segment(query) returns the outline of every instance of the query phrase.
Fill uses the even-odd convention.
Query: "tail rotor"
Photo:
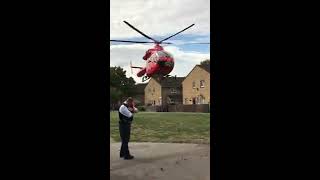
[[[132,65],[132,61],[130,61],[130,64],[131,74],[133,74]]]

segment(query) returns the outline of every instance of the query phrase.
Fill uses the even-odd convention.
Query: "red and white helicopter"
[[[174,66],[175,65],[173,56],[169,53],[165,51],[161,44],[174,44],[169,42],[163,42],[181,33],[195,25],[196,24],[193,24],[182,30],[170,36],[159,41],[156,40],[148,36],[130,24],[128,22],[124,21],[127,25],[142,35],[150,40],[152,40],[152,42],[148,41],[139,41],[117,40],[109,40],[112,42],[133,43],[137,43],[146,44],[151,43],[156,45],[151,49],[147,50],[143,58],[146,62],[146,66],[142,67],[132,66],[131,61],[130,63],[130,67],[140,69],[138,73],[137,74],[138,77],[142,77],[142,82],[146,81],[147,80],[152,77],[157,77],[161,79],[162,79],[171,75],[168,74],[173,70]],[[189,44],[211,44],[209,43],[186,43]]]

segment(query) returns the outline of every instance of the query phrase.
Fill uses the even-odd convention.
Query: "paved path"
[[[185,144],[163,143],[129,143],[130,151],[136,158],[132,160],[124,160],[119,158],[119,153],[120,143],[110,143],[110,179],[113,180],[210,180],[210,145]]]

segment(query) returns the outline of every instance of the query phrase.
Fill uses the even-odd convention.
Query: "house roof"
[[[186,78],[184,77],[167,77],[165,78],[160,81],[158,79],[154,79],[162,86],[160,87],[178,87],[182,85],[182,81]]]
[[[208,72],[209,74],[210,72],[210,65],[208,64],[204,64],[206,65],[198,65],[194,66],[194,67],[188,74],[185,78],[186,79],[196,67],[199,67],[204,70]]]
[[[206,64],[202,65],[196,65],[203,69],[207,71],[209,74],[210,72],[210,64]]]

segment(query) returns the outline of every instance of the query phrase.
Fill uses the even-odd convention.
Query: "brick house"
[[[182,104],[182,82],[184,79],[184,77],[168,77],[160,81],[154,78],[151,78],[148,83],[144,90],[145,94],[145,105],[159,105],[178,104]]]
[[[185,78],[182,83],[183,91],[183,104],[210,104],[210,65],[196,65],[191,71]]]

